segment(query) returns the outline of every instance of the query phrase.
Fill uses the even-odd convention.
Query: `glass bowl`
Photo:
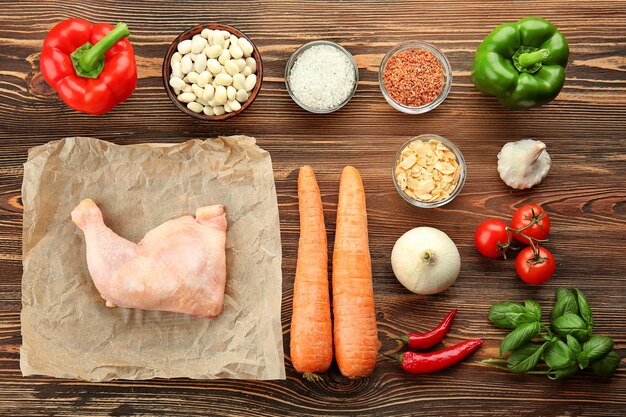
[[[388,52],[382,60],[379,68],[378,77],[379,85],[382,93],[387,102],[395,109],[408,114],[422,114],[434,109],[442,103],[449,94],[452,84],[452,68],[446,56],[436,47],[428,43],[420,41],[407,41],[397,45]],[[440,61],[444,70],[445,81],[441,92],[437,98],[430,103],[417,107],[407,106],[397,102],[390,96],[385,87],[383,80],[384,71],[388,62],[396,53],[408,49],[419,49],[429,51]]]
[[[461,152],[456,145],[447,139],[438,135],[430,134],[424,134],[412,138],[402,144],[396,153],[392,165],[392,180],[397,191],[404,200],[414,206],[424,208],[433,208],[440,207],[454,200],[461,191],[464,185],[467,174],[467,170],[465,161]],[[396,167],[400,158],[402,150],[411,143],[417,140],[427,141],[433,139],[435,139],[444,145],[454,154],[461,169],[461,172],[456,187],[448,197],[444,199],[436,201],[426,202],[412,198],[405,193],[397,182],[395,173]]]
[[[302,45],[290,56],[285,69],[285,83],[287,91],[295,103],[305,110],[314,113],[322,114],[334,112],[345,106],[352,98],[356,92],[359,79],[359,74],[357,64],[351,53],[338,44],[330,41],[322,40],[314,41]],[[346,99],[335,107],[328,109],[322,109],[309,106],[301,102],[293,92],[289,82],[290,73],[295,63],[302,53],[312,47],[320,45],[328,45],[337,48],[347,56],[352,64],[354,71],[355,80],[353,88],[351,92]]]

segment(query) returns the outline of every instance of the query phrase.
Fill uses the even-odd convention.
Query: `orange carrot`
[[[341,372],[344,376],[352,378],[367,377],[372,373],[376,363],[379,347],[374,303],[370,253],[369,252],[367,218],[364,188],[357,168],[346,166],[341,174],[333,258],[333,270],[332,279],[335,357]]]
[[[331,365],[333,353],[332,346],[332,329],[328,281],[328,266],[327,241],[321,197],[314,173],[310,166],[304,166],[299,170],[298,191],[300,222],[300,235],[294,289],[290,347],[292,363],[296,371],[303,373],[305,378],[310,379],[316,377],[316,373],[325,372]]]

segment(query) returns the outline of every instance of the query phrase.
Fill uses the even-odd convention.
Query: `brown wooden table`
[[[591,301],[598,332],[614,338],[621,357],[626,357],[626,78],[626,3],[622,1],[516,1],[328,2],[270,1],[174,2],[76,1],[1,1],[0,19],[0,416],[146,415],[453,415],[626,416],[626,365],[608,382],[587,372],[559,383],[540,377],[513,375],[477,366],[474,361],[495,356],[504,332],[491,326],[485,317],[491,303],[533,297],[550,306],[557,286],[581,287]],[[39,377],[22,377],[19,370],[22,207],[20,197],[22,166],[30,147],[67,136],[92,136],[122,144],[177,141],[241,133],[253,135],[273,157],[282,228],[284,288],[282,319],[288,380],[278,382],[165,380],[95,383]],[[353,164],[361,170],[366,187],[379,333],[383,353],[398,347],[386,338],[413,328],[424,332],[455,306],[460,310],[446,345],[472,337],[485,338],[485,346],[464,364],[432,376],[407,376],[382,354],[372,377],[354,382],[341,377],[335,366],[320,382],[306,382],[292,370],[288,357],[289,327],[298,232],[296,170],[307,162],[315,167],[325,203],[329,240],[332,244],[339,175],[343,165]],[[233,120],[215,124],[198,122],[176,110],[166,97],[160,78],[163,55],[176,34],[193,25],[210,21],[232,24],[250,36],[260,48],[265,64],[264,85],[254,106]],[[107,22],[125,21],[130,27],[139,70],[139,84],[132,98],[105,116],[93,117],[69,110],[41,79],[38,66],[41,46],[46,34],[59,20],[76,16]],[[469,74],[473,53],[482,38],[500,22],[516,20],[531,14],[551,19],[569,39],[571,51],[565,88],[553,104],[525,112],[511,112],[473,88]],[[411,207],[396,193],[389,174],[393,154],[402,142],[420,133],[435,133],[448,137],[462,149],[470,172],[463,192],[454,203],[440,209],[422,210]],[[486,217],[509,218],[515,208],[527,202],[541,203],[553,216],[552,248],[558,260],[557,276],[541,287],[526,286],[515,275],[512,261],[489,261],[478,255],[471,242],[475,226]],[[377,84],[377,67],[385,51],[408,38],[435,43],[448,55],[455,73],[451,94],[441,107],[423,116],[408,116],[395,111],[384,101]],[[336,40],[353,53],[359,65],[361,79],[356,97],[342,110],[324,117],[307,113],[293,103],[286,91],[282,72],[290,53],[303,43],[315,39]],[[456,284],[442,295],[421,297],[407,292],[393,277],[389,260],[393,242],[405,231],[420,224],[441,228],[457,242],[462,256],[462,273]],[[532,191],[512,191],[497,177],[496,156],[504,142],[532,136],[546,141],[554,164],[547,179]]]

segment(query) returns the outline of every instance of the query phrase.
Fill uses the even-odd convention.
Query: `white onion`
[[[461,262],[457,247],[447,234],[437,229],[429,227],[419,227],[408,231],[397,240],[392,251],[391,258],[392,267],[395,275],[399,282],[412,292],[420,294],[432,294],[442,292],[453,284],[459,275]]]

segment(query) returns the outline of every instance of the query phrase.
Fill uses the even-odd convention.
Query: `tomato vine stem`
[[[531,209],[531,216],[527,216],[525,217],[531,220],[527,225],[519,229],[514,229],[506,225],[507,239],[506,245],[498,241],[498,248],[502,253],[505,260],[506,258],[506,250],[510,247],[512,240],[512,232],[528,240],[532,248],[534,256],[528,263],[532,262],[531,265],[545,261],[548,258],[543,258],[539,256],[538,243],[545,243],[549,241],[549,239],[536,239],[522,233],[527,229],[538,223],[542,219],[548,215],[546,214],[535,215],[534,209]]]

